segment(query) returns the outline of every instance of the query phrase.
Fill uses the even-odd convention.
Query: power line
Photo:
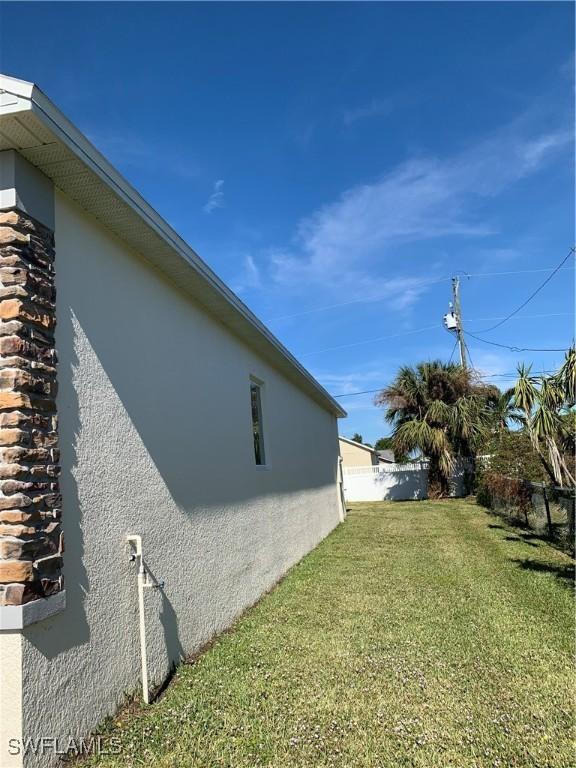
[[[339,398],[357,396],[376,393],[382,391],[384,386],[375,389],[332,395],[335,398]],[[504,378],[515,379],[518,377],[518,373],[507,372],[509,373],[495,374],[484,374],[482,378]],[[550,370],[543,370],[532,375],[548,375],[555,372]]]
[[[516,372],[514,373],[487,374],[483,376],[486,377],[493,378],[514,379],[518,377],[518,373]],[[547,375],[554,374],[556,371],[549,369],[551,370],[543,370],[535,373],[534,375]]]
[[[556,312],[554,313],[542,313],[526,315],[522,315],[519,317],[514,316],[514,319],[519,320],[542,318],[550,317],[569,316],[574,316],[575,312]],[[499,320],[504,318],[504,316],[495,316],[491,317],[473,318],[469,321],[474,322],[494,320]]]
[[[386,300],[390,296],[383,296],[375,298],[364,298],[317,307],[290,314],[267,319],[265,322],[273,322],[307,315],[356,304],[375,303]],[[451,277],[442,277],[438,278],[418,281],[406,286],[407,289],[411,289],[449,281]],[[410,280],[410,278],[391,278],[390,282],[397,280]]]
[[[549,267],[547,268],[542,268],[507,271],[495,272],[473,273],[462,272],[463,275],[468,278],[477,278],[499,276],[504,276],[524,274],[528,274],[549,272],[558,268]],[[573,270],[575,267],[565,267],[564,270]]]
[[[505,323],[515,315],[522,309],[547,285],[557,272],[561,269],[564,264],[576,250],[576,248],[572,247],[566,256],[561,261],[558,265],[552,272],[525,301],[521,304],[512,312],[499,322],[492,326],[486,329],[479,330],[478,333],[486,333],[499,327]],[[542,350],[529,350],[532,351],[544,351]]]
[[[378,342],[390,339],[418,333],[434,329],[439,329],[440,327],[438,323],[430,326],[380,337],[372,338],[350,343],[305,353],[304,353],[298,357],[304,357],[325,352],[347,348]]]
[[[562,352],[566,351],[567,347],[557,348],[539,348],[521,347],[508,345],[483,339],[468,331],[467,335],[483,343],[501,348],[504,348],[514,352],[523,352],[527,351],[536,352]]]
[[[364,298],[317,307],[290,314],[266,319],[264,322],[269,323],[308,315],[352,305],[359,304],[375,303],[387,300],[388,296],[374,298]],[[474,273],[463,273],[468,278],[484,278],[548,272],[554,270],[558,271],[558,268],[551,267],[543,268],[496,272]],[[419,281],[406,286],[408,288],[416,288],[450,281],[452,277],[441,277],[428,280]],[[394,278],[405,280],[410,278]],[[564,269],[574,269],[572,266]]]
[[[376,389],[349,393],[344,393],[337,395],[332,395],[332,397],[337,398],[347,397],[374,393],[379,392],[385,387],[380,387]]]
[[[399,337],[421,333],[427,331],[441,328],[441,324],[436,324],[425,327],[384,336],[371,338],[323,349],[302,353],[298,357],[305,357],[317,354],[374,343]],[[533,315],[524,315],[517,319],[539,318],[543,317],[560,316],[574,316],[573,312],[568,313],[549,313]],[[476,322],[481,319],[484,320],[498,319],[494,317],[488,318],[472,318],[467,322]]]
[[[471,367],[474,371],[476,371],[470,352],[468,345],[466,342],[464,336],[463,338],[465,347]]]

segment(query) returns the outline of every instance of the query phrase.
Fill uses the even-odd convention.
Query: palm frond
[[[539,392],[535,385],[535,378],[530,375],[531,371],[531,366],[526,367],[523,363],[518,366],[518,378],[514,390],[514,400],[517,407],[525,413],[526,417],[530,415],[538,398]]]
[[[428,423],[433,423],[447,425],[450,421],[452,408],[450,406],[441,400],[433,400],[429,405],[426,413],[425,418]]]
[[[539,400],[543,407],[553,410],[561,408],[565,400],[561,381],[555,376],[548,376],[541,379],[539,395]]]
[[[564,362],[558,373],[558,378],[563,391],[565,402],[568,408],[576,406],[576,348],[573,344],[566,353]]]

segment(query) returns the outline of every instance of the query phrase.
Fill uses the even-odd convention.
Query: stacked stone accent
[[[18,210],[0,211],[0,605],[19,605],[55,594],[63,588],[62,567],[61,496],[59,492],[59,459],[56,410],[56,358],[54,338],[55,319],[54,238],[51,231]]]

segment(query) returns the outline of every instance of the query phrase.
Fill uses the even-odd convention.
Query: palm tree
[[[515,398],[515,388],[513,387],[501,392],[498,387],[491,385],[486,385],[486,404],[493,423],[493,428],[495,432],[507,431],[512,423],[518,425],[523,424],[521,413],[516,405]]]
[[[476,382],[471,371],[459,365],[437,361],[430,361],[413,366],[402,366],[393,383],[381,391],[376,398],[376,404],[386,408],[385,418],[392,425],[394,449],[399,454],[420,450],[429,460],[429,482],[432,492],[443,496],[449,489],[449,480],[457,456],[472,457],[486,432],[490,417],[487,406],[488,392],[487,387]]]
[[[576,485],[574,475],[568,466],[568,456],[574,457],[575,414],[574,409],[576,402],[576,349],[572,347],[567,351],[564,363],[558,372],[550,376],[531,376],[531,366],[519,365],[518,370],[519,377],[514,390],[515,403],[520,412],[523,425],[542,464],[553,482],[561,486],[567,484],[572,486]]]

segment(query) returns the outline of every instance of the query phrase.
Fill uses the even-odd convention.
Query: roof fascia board
[[[8,75],[0,74],[0,90],[5,90],[14,95],[30,99],[34,91],[40,89],[33,83],[9,76]]]
[[[4,88],[4,78],[0,78],[0,115],[13,115],[23,111],[30,111],[32,107],[31,99],[29,96],[20,94],[14,91],[9,90]]]

